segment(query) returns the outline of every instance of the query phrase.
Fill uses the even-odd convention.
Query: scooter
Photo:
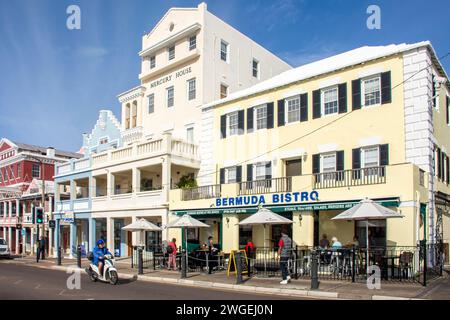
[[[113,285],[115,285],[119,282],[117,270],[114,265],[114,257],[107,253],[104,257],[103,273],[101,276],[100,274],[98,266],[97,266],[91,262],[88,269],[86,267],[86,271],[89,276],[91,281],[95,282],[99,280],[103,282],[108,282]]]

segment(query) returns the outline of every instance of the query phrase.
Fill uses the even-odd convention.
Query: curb
[[[314,299],[348,299],[348,294],[335,292],[322,291],[303,289],[286,288],[286,289],[279,288],[261,287],[249,285],[241,285],[195,280],[146,276],[147,275],[137,275],[126,273],[118,273],[119,277],[123,279],[131,279],[135,278],[140,281],[170,284],[175,284],[185,286],[197,287],[235,291],[268,295],[286,296],[295,297],[308,297]],[[426,300],[424,299],[410,298],[391,296],[373,295],[366,299],[362,298],[357,300]],[[83,271],[86,269],[70,266],[62,266],[30,265],[30,266],[43,269],[65,271],[69,269]]]

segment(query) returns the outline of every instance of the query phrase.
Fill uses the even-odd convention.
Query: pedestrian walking
[[[45,252],[46,242],[44,237],[42,235],[39,240],[38,247],[38,260],[39,258],[43,260],[45,259]]]
[[[287,232],[287,228],[283,226],[281,233],[281,237],[279,241],[279,245],[278,254],[280,258],[280,267],[282,275],[282,280],[279,284],[288,284],[291,278],[289,274],[288,267],[288,261],[290,257],[291,252],[292,242],[291,238],[288,236]]]
[[[176,261],[177,251],[176,240],[174,237],[170,243],[169,243],[167,248],[167,252],[169,256],[168,263],[168,270],[171,270],[171,267],[173,267],[173,270],[177,270]]]

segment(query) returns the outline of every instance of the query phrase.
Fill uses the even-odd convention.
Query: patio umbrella
[[[238,223],[241,225],[263,225],[264,229],[264,248],[266,245],[266,234],[265,236],[266,230],[266,225],[292,224],[293,221],[279,215],[264,207],[260,206],[258,211],[254,214]]]
[[[165,228],[182,228],[184,232],[185,237],[186,251],[188,247],[187,244],[187,233],[186,228],[195,228],[210,227],[210,226],[194,218],[187,214],[184,214],[183,216],[178,219],[168,223]],[[187,259],[188,255],[186,253],[186,263],[188,263]]]
[[[382,220],[390,218],[401,218],[405,216],[397,212],[387,208],[367,198],[366,198],[351,208],[341,213],[331,220],[342,220],[365,221],[366,231],[366,256],[367,266],[366,273],[368,276],[369,260],[369,243],[368,228],[371,220]]]
[[[249,217],[239,222],[239,225],[263,225],[264,231],[264,247],[266,247],[266,225],[292,224],[293,221],[279,215],[266,208],[260,206],[257,212]],[[266,272],[266,263],[267,265],[266,259],[262,259],[264,260],[264,269]]]
[[[140,232],[140,240],[141,244],[139,245],[143,246],[144,245],[142,239],[144,238],[142,234],[146,231],[161,231],[163,230],[159,227],[143,218],[141,218],[130,224],[122,228],[122,230],[124,230],[134,232]]]

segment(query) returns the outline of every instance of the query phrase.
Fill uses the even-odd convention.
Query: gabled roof
[[[284,86],[297,82],[339,70],[345,68],[381,58],[405,52],[422,47],[429,47],[431,52],[432,59],[442,76],[448,78],[438,59],[432,46],[429,41],[425,41],[412,44],[405,44],[381,46],[365,46],[324,59],[313,62],[284,72],[267,80],[261,82],[248,88],[232,93],[228,97],[203,105],[202,109],[211,107],[222,104]]]

